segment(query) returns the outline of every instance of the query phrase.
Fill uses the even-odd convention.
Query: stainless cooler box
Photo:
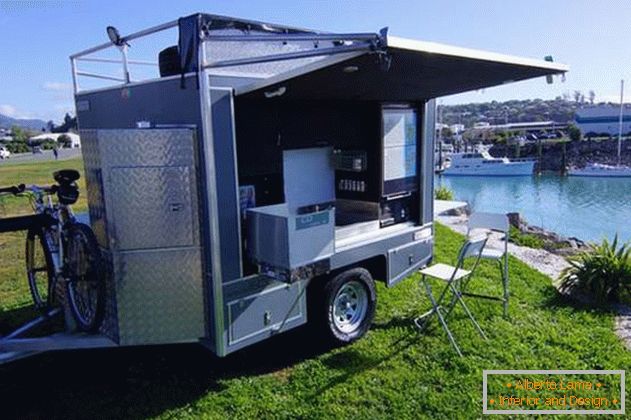
[[[303,214],[296,214],[291,212],[286,204],[274,205],[250,209],[247,214],[248,226],[248,247],[251,258],[261,266],[261,271],[285,281],[293,281],[307,278],[311,275],[317,275],[329,270],[328,259],[334,254],[335,228],[335,213],[334,208]]]

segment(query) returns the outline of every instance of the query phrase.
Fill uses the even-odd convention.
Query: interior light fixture
[[[269,91],[264,92],[265,97],[268,98],[278,97],[283,95],[286,91],[286,87],[282,86],[275,90]]]

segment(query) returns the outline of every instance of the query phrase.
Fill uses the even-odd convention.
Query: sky
[[[69,55],[107,41],[105,26],[115,25],[123,35],[197,12],[206,12],[334,32],[375,32],[388,25],[390,34],[405,37],[534,58],[552,55],[555,60],[571,66],[564,83],[558,77],[551,86],[539,79],[442,98],[438,103],[449,104],[540,98],[551,99],[578,90],[595,92],[597,101],[619,101],[620,79],[626,79],[631,86],[631,1],[625,0],[459,0],[415,0],[257,0],[118,1],[64,0],[0,0],[0,113],[17,118],[38,118],[60,122],[65,112],[74,113]],[[175,34],[161,43],[153,46],[157,51],[176,42]],[[132,44],[130,58],[153,58],[134,56],[146,50]],[[631,98],[631,87],[627,96]]]

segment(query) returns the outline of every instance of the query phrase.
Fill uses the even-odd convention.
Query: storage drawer
[[[227,340],[226,347],[228,352],[262,340],[278,332],[290,329],[306,322],[306,293],[302,293],[305,282],[301,281],[290,284],[280,282],[264,276],[253,276],[223,287],[226,304],[225,319],[227,331]]]
[[[388,286],[392,286],[400,281],[410,274],[416,269],[428,263],[431,257],[432,247],[432,240],[423,240],[404,245],[390,250],[388,252],[387,265],[388,263]]]

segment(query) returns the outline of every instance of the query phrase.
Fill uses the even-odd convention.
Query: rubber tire
[[[68,237],[72,237],[74,231],[79,230],[81,234],[85,236],[88,252],[94,257],[94,279],[97,292],[95,314],[91,322],[86,323],[77,315],[78,311],[73,289],[70,283],[66,283],[66,295],[68,304],[75,320],[79,331],[88,332],[95,332],[99,327],[103,318],[105,305],[105,282],[101,252],[96,238],[92,230],[89,226],[82,223],[73,223],[68,228]],[[66,249],[70,249],[67,245]]]
[[[51,252],[48,244],[44,237],[44,231],[40,228],[33,228],[28,230],[25,248],[25,259],[28,284],[35,307],[42,310],[46,310],[50,308],[55,300],[55,292],[52,288],[54,276],[55,276],[54,265]],[[33,284],[33,279],[30,275],[28,265],[30,249],[29,242],[34,241],[33,247],[40,246],[45,256],[47,272],[47,297],[46,302],[42,300],[36,285]]]
[[[376,308],[376,294],[374,281],[369,271],[363,268],[353,268],[338,274],[327,280],[322,289],[320,303],[316,309],[319,312],[314,314],[317,319],[314,320],[329,341],[335,344],[342,345],[351,343],[363,337],[369,329],[374,317]],[[359,327],[353,331],[348,333],[340,331],[335,325],[333,321],[333,302],[337,293],[342,287],[351,280],[357,281],[366,289],[368,300],[368,304],[364,318]]]
[[[161,77],[166,77],[181,74],[181,69],[179,49],[178,46],[173,46],[166,48],[159,53],[159,71]]]

